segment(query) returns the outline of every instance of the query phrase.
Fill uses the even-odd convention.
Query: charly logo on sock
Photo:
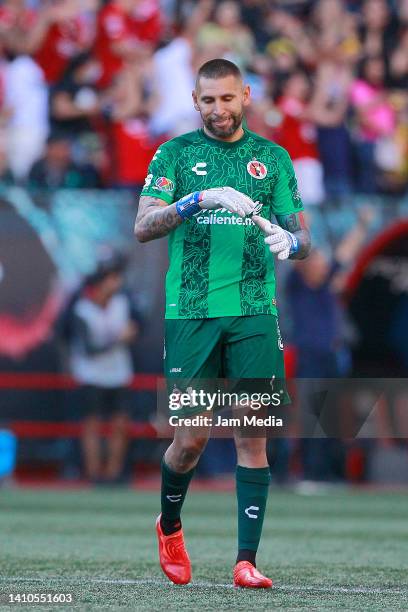
[[[174,495],[167,495],[166,497],[169,501],[173,503],[180,502],[182,497],[182,494],[178,494]]]
[[[255,506],[249,506],[249,507],[245,509],[245,513],[248,517],[252,519],[256,519],[258,518],[258,514],[254,514],[250,512],[253,511],[259,511],[259,507]]]

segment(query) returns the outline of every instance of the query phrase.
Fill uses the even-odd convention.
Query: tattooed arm
[[[276,215],[278,225],[272,223],[266,219],[257,215],[253,215],[252,219],[265,235],[265,242],[269,247],[270,251],[281,260],[289,258],[294,259],[304,259],[309,254],[311,247],[310,235],[304,219],[303,212],[284,215]]]
[[[219,187],[190,193],[171,205],[166,205],[161,199],[150,196],[141,196],[139,203],[139,208],[135,224],[135,233],[140,243],[165,236],[183,222],[202,210],[210,210],[224,207],[232,213],[236,213],[241,217],[252,214],[257,205],[246,195],[230,187]]]
[[[134,229],[135,235],[139,242],[145,242],[166,236],[171,231],[181,224],[183,220],[177,211],[175,204],[167,205],[163,200],[149,196],[141,196],[139,202],[139,206]]]
[[[276,218],[280,227],[293,234],[296,238],[298,243],[298,247],[297,251],[289,256],[290,259],[304,259],[309,255],[311,248],[311,240],[310,233],[307,227],[303,212],[298,212],[285,215],[277,215]]]

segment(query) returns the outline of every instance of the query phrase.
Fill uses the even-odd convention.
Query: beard
[[[216,125],[216,119],[209,117],[205,119],[202,115],[203,122],[208,131],[216,137],[219,138],[226,138],[231,136],[238,130],[242,123],[243,119],[243,112],[239,113],[230,113],[228,119],[232,120],[224,127]]]

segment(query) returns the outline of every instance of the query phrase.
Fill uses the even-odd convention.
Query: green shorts
[[[220,379],[228,379],[233,386],[233,390],[247,393],[271,391],[275,382],[280,386],[284,385],[285,374],[284,367],[283,344],[279,328],[278,319],[275,315],[254,315],[200,319],[166,319],[165,324],[165,337],[164,366],[168,393],[175,389],[184,391],[190,387],[202,386],[195,380],[202,380],[206,390],[214,390],[220,383]],[[285,389],[282,404],[288,403],[288,397]]]

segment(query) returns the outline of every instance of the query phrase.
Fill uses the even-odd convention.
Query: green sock
[[[251,468],[243,467],[238,465],[236,471],[236,488],[238,507],[238,551],[257,551],[261,535],[268,494],[270,479],[270,472],[269,467],[259,468]]]
[[[163,458],[161,465],[162,482],[161,487],[161,505],[162,517],[161,522],[164,533],[168,535],[181,527],[176,524],[180,522],[180,515],[182,506],[191,480],[195,470],[195,468],[185,473],[179,473],[170,469]]]

